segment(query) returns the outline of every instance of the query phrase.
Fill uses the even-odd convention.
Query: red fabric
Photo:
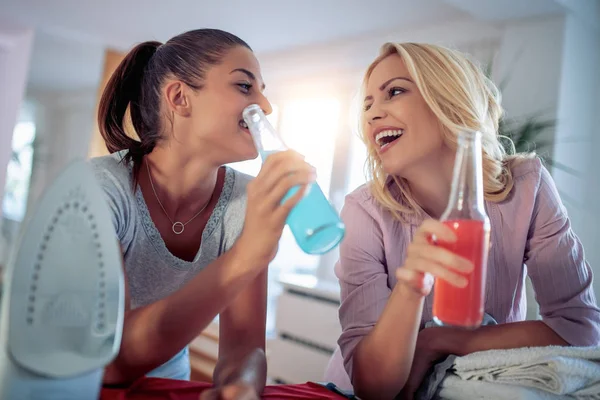
[[[142,378],[127,388],[103,388],[101,392],[100,400],[198,400],[201,392],[212,387],[210,383],[195,382],[156,378]],[[332,392],[320,385],[310,382],[303,384],[266,386],[261,399],[290,399],[307,400],[311,399],[330,400],[340,400],[345,398]]]

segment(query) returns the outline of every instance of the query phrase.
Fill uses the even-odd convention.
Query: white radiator
[[[324,374],[341,332],[338,316],[339,300],[339,287],[336,282],[320,282],[315,278],[302,275],[286,275],[279,280],[284,289],[277,302],[276,321],[276,337],[267,343],[268,371],[269,380],[276,383],[303,383],[309,381],[319,382],[324,380]]]

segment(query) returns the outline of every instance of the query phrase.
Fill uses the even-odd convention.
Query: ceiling
[[[125,50],[138,42],[155,39],[163,41],[183,31],[200,27],[213,27],[227,30],[243,38],[260,54],[276,52],[280,50],[372,34],[378,32],[427,25],[464,18],[496,19],[521,17],[559,12],[561,7],[551,0],[421,0],[297,0],[293,1],[275,0],[225,0],[221,1],[191,0],[152,1],[144,0],[105,0],[101,1],[63,0],[0,0],[0,17],[36,29],[30,73],[29,87],[44,89],[64,90],[95,87],[100,76],[104,49],[108,47]],[[498,9],[512,10],[499,16]]]

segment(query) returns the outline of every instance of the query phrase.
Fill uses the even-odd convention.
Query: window
[[[328,197],[333,163],[340,112],[340,102],[335,98],[324,98],[312,99],[296,99],[286,105],[282,114],[281,125],[281,131],[286,143],[292,148],[305,156],[307,161],[317,169],[317,182],[321,187],[326,197]]]
[[[353,134],[350,145],[348,180],[347,186],[345,192],[350,193],[367,181],[366,167],[367,151],[365,144],[357,134]]]
[[[3,217],[18,222],[22,221],[26,212],[27,201],[33,161],[33,144],[35,137],[35,123],[31,121],[17,122],[17,124],[14,130],[12,141],[12,154],[7,169],[5,192],[2,205]]]
[[[11,147],[11,156],[7,165],[4,195],[1,199],[2,215],[0,219],[0,266],[7,264],[10,251],[13,246],[18,235],[21,223],[26,214],[34,153],[34,143],[36,135],[36,126],[34,122],[33,104],[25,102],[21,108],[19,118],[13,132]]]

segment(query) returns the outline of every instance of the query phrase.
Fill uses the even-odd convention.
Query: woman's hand
[[[203,392],[200,397],[200,400],[259,400],[260,396],[256,392],[255,388],[251,384],[245,383],[232,383],[219,388],[213,388]]]
[[[421,330],[419,333],[415,348],[415,353],[409,377],[401,393],[401,399],[412,399],[432,367],[438,362],[452,352],[448,347],[455,344],[461,345],[459,339],[466,340],[470,332],[447,327],[431,327]]]
[[[239,247],[243,248],[242,252],[249,262],[256,265],[265,266],[275,257],[279,240],[286,222],[288,215],[294,206],[301,200],[309,186],[316,180],[316,171],[311,165],[304,161],[304,157],[296,152],[290,150],[269,155],[256,178],[247,185],[247,195],[248,201],[243,232],[239,240]],[[297,186],[301,187],[296,193],[282,204],[282,200],[289,190]]]
[[[412,243],[408,246],[406,259],[404,265],[395,272],[398,282],[405,284],[421,295],[425,296],[429,294],[432,288],[434,279],[442,279],[452,285],[461,288],[466,286],[469,281],[462,275],[472,271],[474,267],[470,261],[434,244],[436,241],[455,242],[457,238],[454,231],[439,221],[428,219],[418,228]]]

